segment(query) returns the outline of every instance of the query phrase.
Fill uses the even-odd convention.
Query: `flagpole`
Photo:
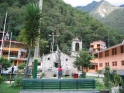
[[[11,44],[12,32],[11,33],[10,40],[9,48],[8,57],[8,61],[10,57],[10,52]]]
[[[4,22],[4,27],[3,32],[1,45],[0,56],[1,58],[2,55],[3,43],[5,30],[6,25],[7,13],[6,11],[6,14]]]

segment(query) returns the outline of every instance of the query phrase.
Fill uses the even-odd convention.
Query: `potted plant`
[[[119,90],[120,90],[120,93],[124,93],[124,82],[121,76],[120,81],[120,86],[121,86]]]
[[[109,93],[109,89],[111,85],[110,73],[110,69],[109,66],[106,66],[105,68],[103,82],[103,87],[104,85],[103,89],[100,90],[100,93]]]
[[[119,85],[121,80],[121,76],[117,74],[117,71],[115,70],[113,70],[113,80],[112,84],[113,82],[112,87],[113,85],[112,89],[112,93],[114,93],[115,91],[115,93],[119,91]]]

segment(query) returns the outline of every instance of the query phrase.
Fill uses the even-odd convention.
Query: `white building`
[[[76,56],[81,49],[82,51],[82,42],[77,38],[79,37],[77,37],[73,39],[72,42],[72,49],[71,56],[64,53],[58,50],[60,49],[58,47],[56,51],[42,56],[42,70],[45,74],[48,73],[52,73],[52,75],[57,75],[57,69],[59,65],[60,64],[61,64],[63,71],[63,75],[71,75],[72,73],[76,73],[78,72],[77,68],[74,68],[73,63],[75,60],[74,56]]]

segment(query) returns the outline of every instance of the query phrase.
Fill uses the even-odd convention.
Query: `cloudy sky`
[[[84,6],[92,2],[93,1],[101,1],[99,0],[62,0],[65,2],[69,4],[70,4],[75,7],[76,6]],[[118,6],[122,4],[124,4],[124,0],[104,0],[107,1],[113,5]]]

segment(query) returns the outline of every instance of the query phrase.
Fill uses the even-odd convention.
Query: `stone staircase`
[[[53,77],[53,72],[52,71],[43,72],[45,73],[45,78],[48,78]]]

